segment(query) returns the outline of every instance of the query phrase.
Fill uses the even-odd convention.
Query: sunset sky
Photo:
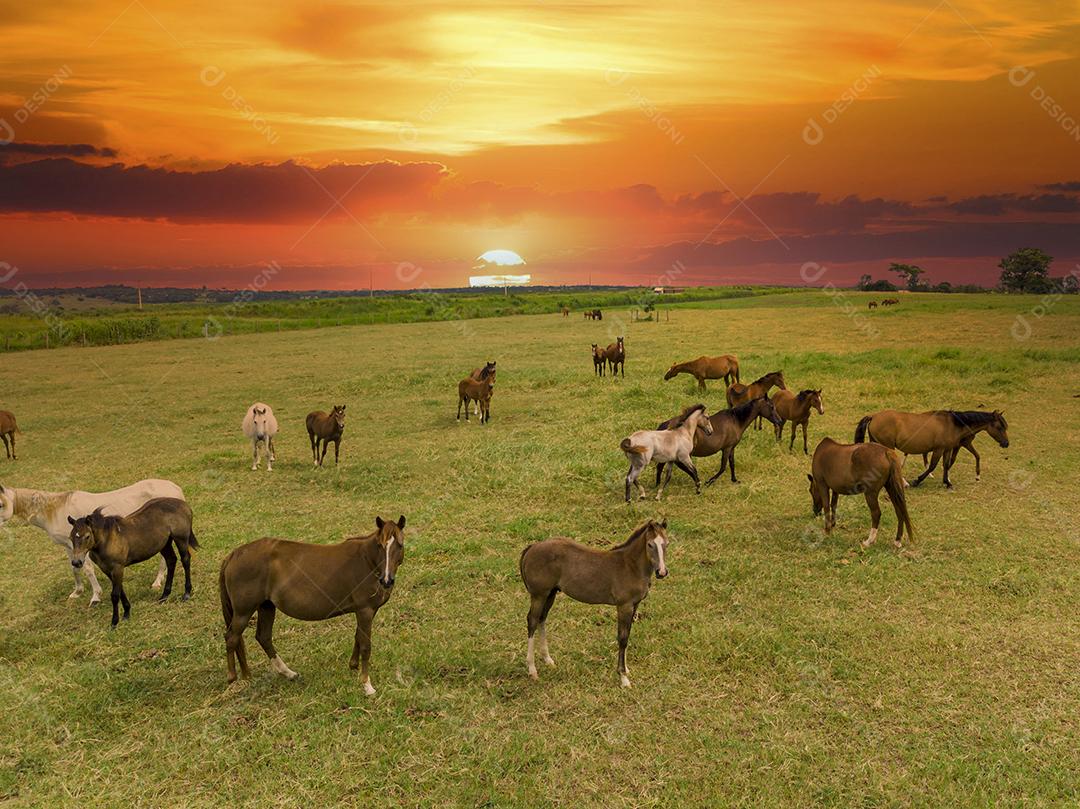
[[[995,283],[999,257],[1021,246],[1040,246],[1056,258],[1051,274],[1064,275],[1080,262],[1080,3],[1049,0],[896,0],[667,3],[605,2],[260,3],[153,0],[0,2],[0,238],[0,256],[28,286],[127,283],[243,288],[270,262],[280,267],[272,286],[303,289],[465,285],[478,254],[499,247],[524,255],[535,282],[648,284],[805,283],[799,269],[808,261],[827,267],[825,279],[846,284],[865,272],[885,278],[890,260],[919,263],[935,281]]]

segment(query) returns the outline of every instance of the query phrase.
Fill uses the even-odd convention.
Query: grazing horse
[[[869,303],[868,301],[868,309],[871,309],[878,308],[878,303],[874,301],[870,301]]]
[[[584,319],[594,319],[594,310],[585,310],[583,313]]]
[[[306,426],[311,446],[315,467],[321,467],[330,442],[335,444],[335,465],[338,464],[340,442],[345,424],[345,413],[346,405],[333,406],[331,413],[316,411],[309,413],[306,419]],[[321,456],[319,451],[321,443]]]
[[[275,458],[273,439],[278,430],[278,424],[271,408],[263,403],[257,402],[249,407],[242,423],[242,429],[246,437],[252,442],[253,458],[252,470],[258,470],[260,462],[259,445],[263,445],[267,461],[267,471],[272,471],[272,464]]]
[[[256,638],[267,655],[275,672],[291,680],[298,676],[281,658],[273,645],[273,627],[277,609],[291,617],[306,621],[322,620],[353,612],[356,618],[354,646],[349,665],[355,671],[359,665],[366,695],[375,694],[369,675],[372,623],[377,611],[390,599],[398,567],[403,561],[405,516],[395,522],[376,517],[376,531],[366,536],[350,538],[335,545],[316,545],[265,537],[235,548],[222,562],[219,577],[220,598],[226,631],[227,677],[230,683],[237,679],[236,664],[238,659],[242,677],[250,678],[243,634],[253,614],[258,611]]]
[[[186,575],[183,600],[189,600],[192,594],[190,563],[190,548],[198,548],[199,544],[192,529],[192,510],[186,501],[176,498],[154,498],[127,516],[104,516],[100,507],[88,515],[77,519],[68,516],[73,553],[71,564],[76,569],[83,567],[87,556],[108,576],[112,584],[111,598],[113,610],[111,624],[114,630],[119,622],[119,603],[123,604],[125,621],[130,617],[130,603],[122,586],[125,567],[144,561],[160,553],[167,563],[167,578],[158,602],[166,601],[171,592],[178,553]]]
[[[478,381],[471,377],[467,377],[459,382],[458,389],[458,398],[457,421],[461,418],[462,404],[465,409],[465,420],[469,421],[470,402],[476,402],[480,415],[480,423],[485,425],[490,419],[490,403],[494,389],[494,385],[490,380]]]
[[[14,414],[10,411],[4,410],[0,410],[0,437],[3,441],[8,459],[17,460],[15,452],[15,434],[19,431]]]
[[[681,373],[689,373],[697,379],[699,390],[706,391],[705,379],[724,379],[726,385],[739,381],[739,364],[737,358],[732,355],[721,355],[716,357],[702,356],[694,360],[678,363],[674,363],[666,373],[664,379],[669,380]]]
[[[526,546],[518,562],[522,578],[531,600],[527,618],[528,640],[527,665],[529,676],[538,679],[534,658],[534,635],[539,632],[540,655],[547,665],[554,666],[554,661],[549,653],[546,634],[546,619],[557,594],[561,591],[574,600],[591,604],[611,604],[617,607],[619,648],[617,668],[622,688],[630,686],[626,661],[626,649],[638,604],[648,595],[652,576],[662,580],[668,573],[665,558],[668,542],[666,521],[649,520],[637,528],[625,542],[609,550],[598,550],[562,537],[552,538]]]
[[[809,389],[801,391],[796,395],[785,389],[777,391],[773,396],[772,401],[781,420],[780,424],[776,428],[776,438],[777,442],[781,441],[785,421],[790,421],[792,427],[789,451],[792,451],[796,434],[796,428],[801,425],[803,434],[804,454],[808,454],[807,439],[807,426],[810,418],[811,408],[816,409],[820,415],[824,415],[824,409],[820,389],[815,390]]]
[[[863,494],[871,513],[872,525],[868,538],[862,542],[863,548],[875,543],[880,522],[879,494],[882,487],[893,505],[898,523],[894,544],[901,548],[903,532],[906,526],[910,543],[914,541],[913,531],[906,504],[902,472],[903,460],[896,451],[877,443],[844,445],[826,437],[819,442],[812,460],[812,474],[808,474],[815,517],[825,510],[825,530],[828,535],[836,523],[836,511],[839,495]]]
[[[470,375],[471,379],[482,382],[486,380],[493,384],[496,380],[496,361],[488,361],[484,366],[474,369]],[[480,415],[480,406],[479,401],[474,401],[474,414]]]
[[[604,376],[606,363],[606,358],[604,349],[600,348],[597,343],[592,343],[592,357],[594,365],[594,374],[597,374],[602,377]]]
[[[619,336],[616,343],[609,344],[604,351],[604,355],[609,365],[610,373],[614,378],[617,370],[621,369],[621,375],[625,377],[625,355],[624,338]]]
[[[43,530],[53,542],[65,548],[70,563],[73,556],[68,518],[81,517],[99,508],[105,515],[127,515],[153,498],[167,497],[185,499],[181,488],[171,481],[158,479],[147,479],[117,490],[99,493],[80,491],[52,492],[26,488],[0,487],[0,526],[13,517],[18,517]],[[85,565],[81,569],[90,584],[92,592],[91,606],[101,601],[101,589],[92,565]],[[67,568],[74,577],[75,587],[67,598],[74,599],[84,591],[79,569],[68,564]],[[165,579],[167,565],[162,558],[152,589],[160,589]]]
[[[940,410],[915,413],[891,410],[883,410],[865,417],[857,424],[854,441],[859,444],[867,438],[907,454],[932,453],[930,464],[912,485],[919,486],[943,458],[943,485],[952,489],[949,473],[960,447],[972,440],[977,433],[985,431],[1003,448],[1009,447],[1008,426],[1002,412]]]
[[[772,402],[765,395],[727,410],[714,413],[709,420],[711,434],[705,431],[695,434],[694,446],[691,455],[695,457],[707,457],[723,451],[721,466],[715,475],[707,481],[705,485],[710,485],[723,474],[726,467],[730,465],[731,482],[738,483],[735,474],[734,452],[746,428],[753,419],[763,417],[775,425],[781,423]],[[657,429],[667,429],[670,422],[663,422]],[[657,481],[659,482],[662,464],[657,468]]]
[[[679,416],[667,423],[667,428],[655,430],[641,430],[622,440],[619,446],[631,464],[625,480],[625,500],[629,504],[631,486],[635,484],[639,492],[639,499],[645,499],[645,490],[638,480],[642,471],[654,460],[658,463],[656,500],[659,501],[672,473],[671,466],[667,467],[667,475],[661,485],[660,474],[664,464],[676,464],[694,480],[696,493],[701,491],[699,476],[691,458],[696,430],[700,426],[705,435],[712,435],[713,429],[703,404],[697,404],[686,408]]]

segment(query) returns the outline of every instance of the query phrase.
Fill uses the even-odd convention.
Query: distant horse
[[[64,548],[70,561],[73,557],[68,518],[81,517],[99,508],[105,516],[130,514],[151,499],[162,497],[184,498],[181,488],[171,481],[158,479],[147,479],[117,490],[100,493],[81,491],[52,492],[25,488],[0,487],[0,526],[13,517],[19,517],[44,531],[52,541]],[[101,601],[101,589],[91,564],[81,568],[92,588],[91,606]],[[79,574],[80,568],[66,567],[74,576],[75,586],[68,598],[72,600],[83,592],[83,584]],[[163,557],[152,589],[159,589],[165,580],[167,565]]]
[[[489,381],[477,381],[471,377],[467,377],[459,382],[458,389],[458,398],[457,421],[461,418],[462,404],[465,408],[465,419],[469,421],[470,402],[476,402],[480,413],[480,424],[486,424],[490,418],[490,402],[494,389],[494,384]]]
[[[872,525],[868,538],[861,544],[866,548],[875,542],[880,522],[879,492],[883,487],[894,508],[898,523],[894,544],[901,548],[903,532],[906,526],[910,543],[915,541],[906,503],[902,473],[903,460],[896,451],[875,443],[845,445],[826,437],[819,442],[812,460],[812,474],[808,474],[815,517],[825,510],[825,530],[828,535],[836,523],[836,511],[839,495],[863,494],[871,513]]]
[[[772,397],[772,401],[781,420],[780,424],[776,428],[776,438],[777,442],[781,441],[785,421],[790,421],[792,427],[789,451],[792,451],[796,434],[796,428],[801,425],[803,434],[804,454],[808,454],[807,439],[807,427],[812,409],[816,409],[820,415],[824,415],[824,409],[820,389],[816,390],[809,389],[801,391],[796,395],[785,389],[777,391]]]
[[[315,466],[321,467],[330,442],[335,444],[335,465],[338,464],[340,442],[345,424],[345,413],[346,405],[333,406],[331,413],[316,411],[309,413],[306,419],[306,426],[311,446]],[[321,443],[321,455],[319,451]]]
[[[856,427],[854,442],[861,443],[867,438],[907,454],[932,453],[930,464],[912,485],[919,486],[933,471],[943,457],[943,485],[952,489],[949,473],[960,447],[984,430],[1003,448],[1009,447],[1008,426],[1002,412],[940,410],[915,413],[891,410],[883,410],[863,418]]]
[[[665,374],[664,379],[669,380],[681,373],[689,373],[697,379],[699,390],[706,391],[705,380],[714,379],[724,379],[726,385],[739,381],[739,364],[737,358],[732,355],[721,355],[712,357],[702,356],[694,360],[680,363],[674,363]]]
[[[14,414],[10,411],[4,410],[0,410],[0,438],[2,438],[8,459],[17,460],[15,452],[15,433],[21,432],[18,428]]]
[[[616,371],[621,369],[621,375],[625,377],[625,356],[624,337],[617,337],[617,342],[608,345],[604,352],[605,357],[609,365],[610,372],[613,377],[616,375]]]
[[[235,548],[222,562],[219,577],[220,598],[226,631],[227,677],[230,683],[237,679],[236,661],[244,678],[250,677],[243,634],[253,614],[258,611],[256,638],[267,655],[275,672],[291,680],[299,675],[285,664],[274,646],[272,634],[277,610],[303,621],[316,621],[354,612],[356,619],[354,645],[349,667],[355,671],[359,666],[366,695],[375,694],[369,675],[372,623],[376,613],[391,597],[398,568],[403,561],[405,516],[395,522],[376,517],[377,532],[331,545],[316,545],[265,537]]]
[[[570,311],[571,310],[567,307],[563,306],[562,308],[561,306],[561,313],[564,318],[569,317]]]
[[[631,464],[625,480],[625,500],[629,504],[631,486],[635,485],[639,492],[639,499],[645,499],[645,490],[638,480],[642,471],[654,460],[658,463],[656,500],[659,501],[672,473],[671,466],[667,467],[667,475],[661,486],[660,472],[664,464],[676,464],[694,480],[696,493],[700,494],[700,480],[691,456],[694,445],[694,435],[699,426],[706,435],[712,435],[713,429],[703,403],[688,407],[677,417],[671,420],[664,429],[638,431],[621,441],[620,448]]]
[[[130,603],[122,586],[125,567],[147,560],[160,553],[167,564],[167,576],[159,601],[165,601],[171,592],[178,553],[185,572],[185,587],[183,600],[189,600],[192,594],[190,563],[190,548],[198,548],[199,544],[192,529],[192,512],[188,502],[177,498],[154,498],[127,516],[104,516],[100,508],[79,519],[68,517],[73,554],[71,563],[74,569],[83,568],[87,555],[108,576],[112,584],[111,598],[113,610],[111,624],[114,630],[119,622],[118,606],[122,601],[125,621],[130,617]]]
[[[870,301],[869,303],[868,301],[868,309],[871,309],[878,308],[878,303],[874,301]]]
[[[470,375],[471,379],[482,382],[486,380],[492,383],[496,382],[496,361],[488,361],[484,366],[474,369]],[[480,408],[479,401],[474,401],[474,414],[480,415]]]
[[[259,446],[263,445],[267,461],[267,471],[272,471],[272,464],[275,459],[273,439],[278,430],[278,424],[271,408],[263,403],[257,402],[249,407],[242,423],[242,429],[246,437],[252,442],[253,458],[252,470],[258,470],[260,461]]]
[[[901,302],[897,299],[884,299],[881,303],[882,306],[890,306],[898,304]]]
[[[606,364],[605,350],[594,343],[592,345],[592,356],[594,367],[594,373],[602,377],[604,376]]]
[[[708,421],[712,431],[708,434],[704,429],[694,435],[694,445],[691,455],[695,457],[707,457],[723,451],[721,466],[715,475],[707,481],[705,485],[710,485],[723,474],[724,470],[730,465],[731,482],[737,483],[735,472],[734,451],[749,423],[756,418],[765,418],[775,425],[781,423],[772,402],[765,396],[749,401],[728,410],[714,413]],[[657,429],[668,429],[670,422],[662,422]],[[663,464],[659,464],[657,471],[657,482],[659,482]]]
[[[727,401],[730,408],[762,396],[767,396],[772,387],[776,386],[783,390],[787,390],[782,371],[773,371],[747,385],[736,383],[729,386],[726,393]],[[756,429],[761,429],[761,419],[757,420]]]
[[[592,313],[593,319],[598,320],[602,320],[603,318],[602,311],[599,309],[594,309]]]
[[[650,520],[637,528],[625,542],[606,551],[592,548],[566,538],[556,537],[527,546],[520,555],[519,570],[531,600],[527,618],[528,640],[527,665],[529,676],[537,680],[538,675],[534,660],[534,635],[539,632],[540,655],[547,665],[554,666],[554,661],[549,653],[546,634],[546,619],[557,595],[561,591],[574,600],[591,604],[611,604],[617,607],[619,648],[617,669],[622,687],[630,687],[629,670],[626,664],[626,649],[638,604],[648,595],[653,574],[660,580],[668,574],[665,558],[668,542],[666,521]]]

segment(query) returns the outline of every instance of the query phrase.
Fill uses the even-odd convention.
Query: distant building
[[[658,286],[653,289],[654,293],[659,295],[670,294],[676,294],[684,292],[686,288],[678,287],[670,287]]]

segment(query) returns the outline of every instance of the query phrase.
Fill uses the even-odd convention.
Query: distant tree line
[[[1055,294],[1076,294],[1080,289],[1080,268],[1062,277],[1050,277],[1049,272],[1053,258],[1038,248],[1022,248],[1001,259],[998,266],[1001,270],[997,290],[1006,293]],[[986,292],[985,288],[972,284],[954,284],[944,281],[932,286],[921,278],[927,271],[915,264],[890,263],[889,271],[899,275],[905,289],[912,292]],[[860,291],[895,292],[900,287],[886,279],[873,279],[870,274],[863,274],[856,286]]]

